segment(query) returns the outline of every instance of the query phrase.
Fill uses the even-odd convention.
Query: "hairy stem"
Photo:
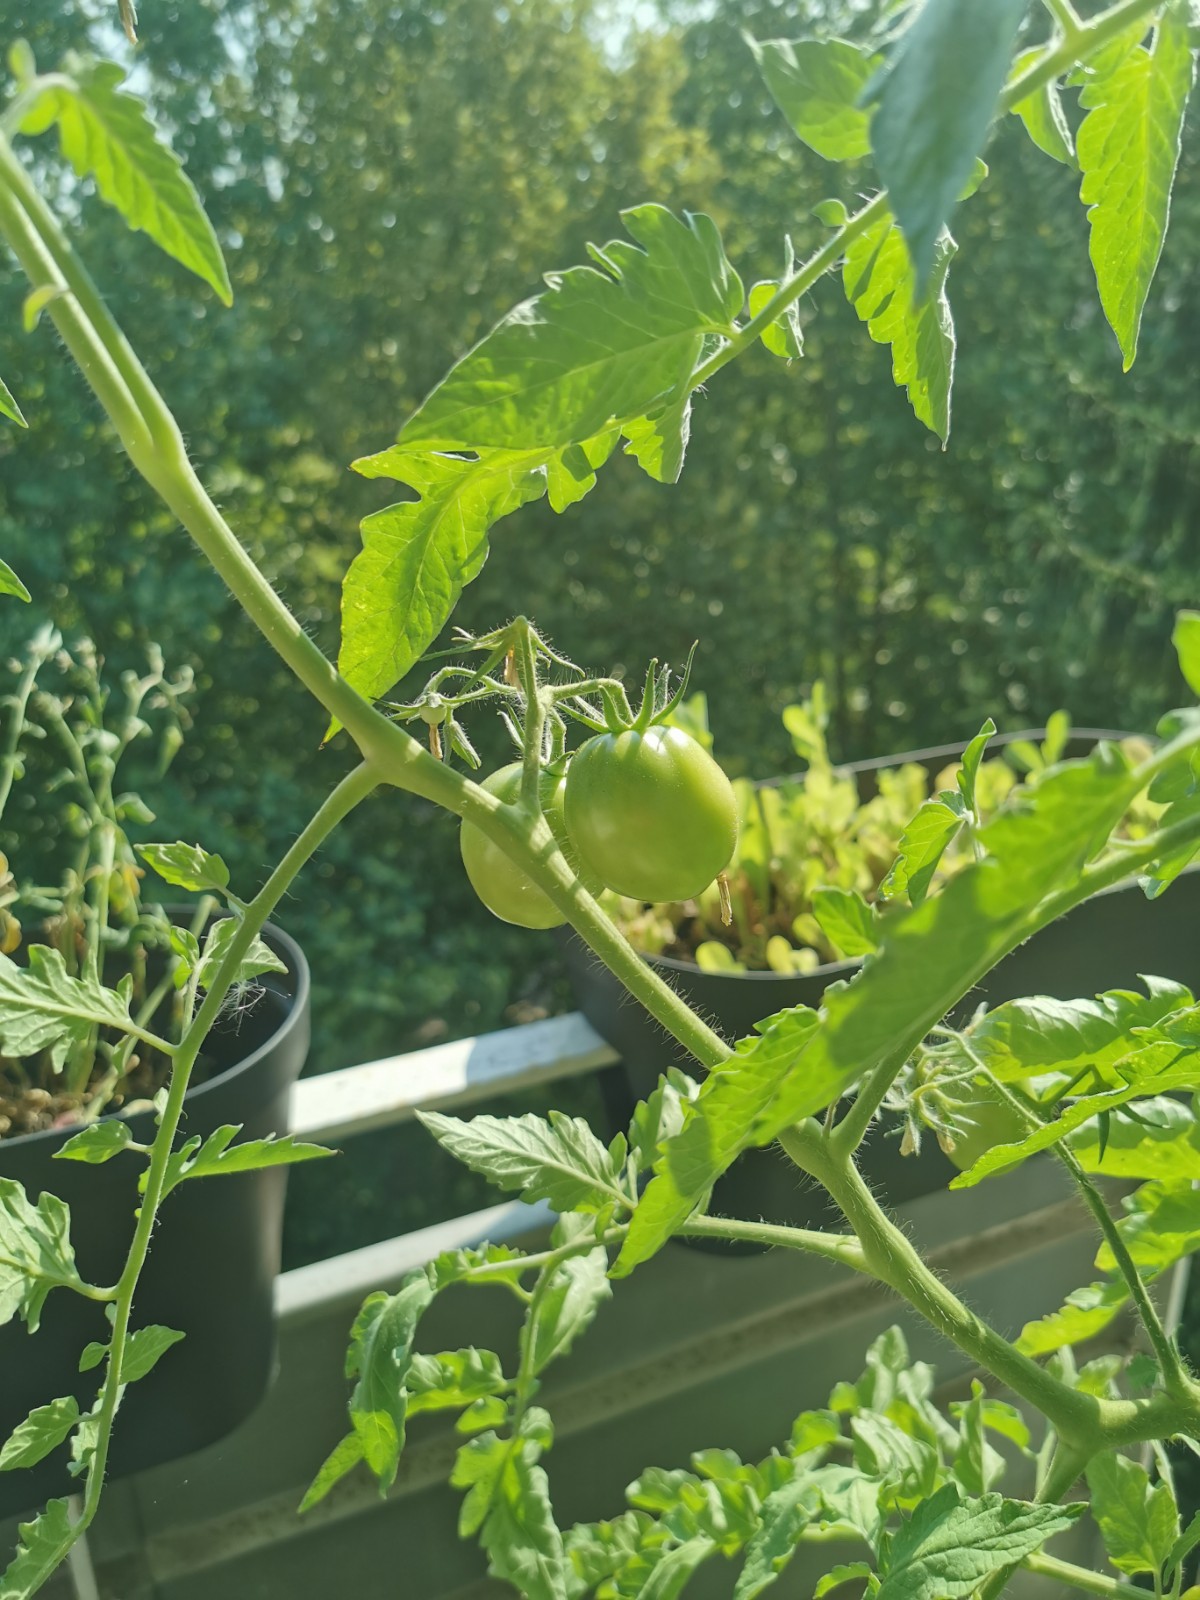
[[[1096,1400],[1069,1388],[1029,1359],[969,1309],[927,1265],[909,1238],[887,1217],[851,1161],[839,1159],[827,1146],[816,1124],[809,1122],[786,1131],[779,1141],[798,1166],[822,1184],[843,1212],[860,1243],[867,1270],[906,1300],[936,1329],[1009,1388],[1038,1407],[1062,1438],[1092,1440],[1098,1424],[1099,1410]]]
[[[1146,1600],[1147,1591],[1131,1583],[1084,1568],[1042,1552],[1038,1552],[1026,1558],[1023,1564],[1025,1569],[1106,1600]]]
[[[1099,1191],[1065,1142],[1061,1141],[1053,1147],[1053,1152],[1070,1176],[1085,1202],[1112,1252],[1158,1361],[1165,1388],[1170,1394],[1181,1395],[1188,1393],[1189,1377],[1179,1352],[1163,1326],[1154,1303],[1130,1253],[1118,1226]],[[1026,1098],[1000,1082],[990,1072],[986,1074],[992,1093],[1018,1113],[1031,1129],[1046,1126],[1047,1120]]]
[[[134,1236],[116,1292],[110,1350],[98,1404],[99,1419],[94,1457],[88,1475],[82,1515],[72,1531],[76,1538],[89,1526],[99,1505],[115,1415],[122,1387],[122,1372],[135,1293],[149,1248],[165,1189],[168,1163],[184,1107],[184,1100],[200,1050],[237,976],[243,959],[277,903],[306,862],[340,821],[378,785],[379,776],[367,763],[356,768],[333,791],[280,862],[241,919],[204,1000],[186,1030],[174,1058],[166,1102],[151,1153],[144,1196],[139,1209]]]

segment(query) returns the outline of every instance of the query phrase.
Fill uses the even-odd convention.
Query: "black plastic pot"
[[[1101,894],[1044,930],[1000,963],[962,1007],[964,1016],[981,1000],[991,1005],[1036,993],[1067,1000],[1118,987],[1136,987],[1139,973],[1171,978],[1200,990],[1200,872],[1188,872],[1159,901],[1149,902],[1135,883]],[[730,1043],[753,1033],[755,1023],[779,1010],[798,1005],[818,1006],[827,986],[854,975],[858,962],[830,963],[806,974],[707,972],[692,963],[665,957],[644,958]],[[696,1064],[574,934],[564,939],[565,962],[579,1008],[599,1034],[620,1053],[633,1095],[643,1098],[670,1064],[696,1074]],[[715,1186],[712,1213],[764,1219],[799,1226],[819,1226],[829,1223],[828,1201],[775,1149],[746,1152]],[[869,1183],[889,1202],[897,1205],[944,1187],[956,1171],[932,1138],[924,1141],[920,1156],[901,1157],[898,1138],[878,1128],[863,1146],[862,1165]],[[848,766],[867,798],[877,771],[916,761],[936,772],[963,753],[964,746],[956,744]],[[1077,732],[1068,754],[1082,754],[1100,738],[1122,738],[1122,733],[1088,729]],[[1040,736],[1037,730],[998,737],[992,746]]]
[[[279,1267],[286,1166],[181,1185],[165,1202],[135,1303],[134,1327],[157,1323],[185,1332],[184,1340],[168,1350],[148,1377],[127,1388],[113,1438],[108,1471],[118,1477],[190,1453],[227,1435],[255,1408],[270,1382],[274,1357],[273,1286]],[[204,1056],[217,1070],[187,1094],[181,1137],[204,1136],[223,1124],[241,1124],[245,1139],[287,1132],[290,1090],[303,1067],[309,1044],[309,972],[304,956],[292,938],[269,925],[263,935],[289,970],[261,978],[262,991],[249,1005],[229,1010],[206,1040]],[[105,1285],[118,1279],[130,1238],[141,1162],[124,1155],[98,1167],[52,1158],[77,1127],[0,1140],[0,1176],[20,1181],[32,1201],[48,1189],[71,1208],[71,1237],[84,1279]],[[78,1374],[78,1359],[87,1342],[108,1340],[104,1308],[57,1289],[46,1302],[36,1335],[15,1321],[0,1329],[0,1439],[6,1438],[34,1407],[73,1392],[87,1408],[95,1396],[97,1373]],[[67,1472],[65,1446],[37,1467],[0,1476],[0,1519],[79,1487]],[[149,1143],[156,1133],[152,1112],[128,1118],[135,1141]]]

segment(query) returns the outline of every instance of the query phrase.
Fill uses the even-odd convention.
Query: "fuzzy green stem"
[[[100,1500],[112,1430],[122,1384],[122,1374],[135,1292],[147,1255],[165,1189],[169,1159],[184,1107],[184,1100],[200,1049],[237,977],[243,959],[270,914],[300,870],[337,824],[378,785],[379,775],[365,762],[348,775],[332,792],[279,863],[242,917],[203,1002],[184,1034],[174,1060],[167,1098],[154,1142],[133,1240],[117,1287],[109,1357],[99,1399],[99,1418],[94,1459],[88,1474],[82,1515],[72,1532],[77,1539],[94,1519]]]
[[[870,1273],[860,1245],[853,1236],[752,1221],[699,1215],[691,1218],[678,1229],[679,1234],[690,1237],[722,1239],[790,1249],[818,1256],[861,1273]]]
[[[1179,1352],[1163,1327],[1156,1308],[1123,1237],[1102,1196],[1066,1143],[1060,1140],[1053,1148],[1053,1152],[1070,1176],[1092,1214],[1115,1259],[1158,1361],[1165,1389],[1172,1395],[1181,1396],[1189,1392],[1189,1377]],[[986,1075],[993,1094],[1021,1116],[1030,1128],[1045,1127],[1048,1120],[1026,1098],[998,1080],[989,1071]]]
[[[796,1164],[822,1184],[845,1215],[859,1241],[865,1265],[870,1274],[908,1301],[932,1326],[1003,1383],[1038,1408],[1062,1437],[1091,1442],[1098,1424],[1099,1408],[1095,1399],[1071,1389],[1030,1360],[968,1308],[926,1264],[907,1236],[885,1215],[851,1160],[840,1159],[829,1149],[816,1124],[809,1121],[782,1133],[779,1141]]]
[[[1055,1580],[1106,1600],[1146,1600],[1147,1591],[1131,1583],[1090,1570],[1038,1551],[1025,1559],[1023,1565],[1026,1570]]]

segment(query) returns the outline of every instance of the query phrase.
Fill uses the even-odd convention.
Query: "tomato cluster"
[[[729,863],[737,840],[737,807],[731,784],[717,763],[688,733],[674,727],[659,725],[597,735],[588,740],[561,773],[545,773],[540,797],[544,815],[559,846],[589,890],[605,887],[630,898],[652,903],[687,900],[701,893]],[[460,841],[464,865],[478,895],[500,920],[531,928],[549,928],[566,921],[547,895],[495,844],[472,823],[463,822]],[[521,766],[515,763],[484,779],[483,787],[506,803],[514,803],[520,794]]]

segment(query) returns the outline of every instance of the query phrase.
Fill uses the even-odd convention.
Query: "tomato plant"
[[[27,1526],[0,1588],[7,1600],[36,1594],[97,1515],[121,1393],[140,1374],[130,1352],[135,1296],[163,1198],[189,1171],[176,1143],[196,1059],[268,916],[332,828],[377,789],[408,791],[463,821],[468,867],[499,911],[567,921],[708,1075],[664,1078],[624,1134],[606,1145],[578,1119],[425,1117],[432,1135],[477,1172],[561,1214],[543,1252],[458,1251],[366,1301],[352,1332],[348,1431],[317,1475],[307,1505],[359,1466],[392,1484],[415,1400],[468,1412],[453,1482],[470,1486],[462,1527],[482,1540],[492,1574],[531,1600],[674,1595],[714,1555],[745,1556],[737,1600],[771,1585],[799,1542],[855,1534],[860,1558],[823,1578],[820,1594],[852,1577],[883,1600],[995,1599],[1019,1566],[1111,1600],[1135,1600],[1141,1590],[1045,1553],[1044,1542],[1090,1510],[1115,1568],[1177,1597],[1200,1524],[1182,1529],[1171,1483],[1127,1453],[1148,1442],[1200,1436],[1200,1385],[1162,1322],[1148,1283],[1200,1240],[1200,1200],[1178,1163],[1187,1121],[1141,1111],[1200,1088],[1195,996],[1163,981],[1073,1002],[1015,1001],[957,1027],[947,1020],[1002,957],[1090,896],[1138,874],[1156,899],[1200,851],[1200,709],[1169,711],[1149,752],[1099,746],[1088,759],[1045,764],[986,815],[977,789],[989,723],[967,750],[953,788],[919,806],[888,870],[888,915],[843,890],[840,924],[864,937],[864,968],[821,1003],[776,1013],[731,1049],[636,955],[577,873],[541,784],[566,758],[570,722],[592,730],[565,779],[566,840],[608,886],[650,899],[700,893],[729,860],[737,817],[732,793],[700,746],[664,727],[683,691],[652,664],[636,715],[620,675],[575,667],[525,620],[456,644],[413,703],[383,700],[427,656],[486,557],[490,527],[542,495],[558,513],[582,501],[618,445],[660,484],[682,471],[695,395],[718,394],[721,369],[756,345],[803,371],[802,307],[834,274],[922,424],[947,443],[956,341],[949,295],[954,214],[989,177],[980,156],[995,118],[1017,116],[1046,157],[1079,168],[1100,303],[1129,367],[1163,240],[1194,64],[1194,7],[1182,0],[1119,0],[1083,16],[1069,0],[927,0],[905,7],[878,0],[846,38],[756,41],[752,53],[791,132],[832,166],[834,194],[811,193],[813,248],[746,288],[710,218],[638,204],[586,268],[559,272],[468,352],[358,472],[400,483],[407,496],[371,515],[343,586],[339,663],[329,662],[243,548],[199,478],[176,420],[38,188],[49,158],[18,159],[11,141],[55,132],[74,174],[228,302],[232,291],[219,240],[186,176],[113,65],[72,58],[45,75],[23,45],[10,53],[14,89],[0,125],[0,234],[29,280],[25,326],[51,323],[138,470],[358,758],[252,899],[234,893],[221,860],[185,842],[154,847],[160,877],[226,901],[229,925],[181,1024],[151,1146],[124,1142],[102,1119],[81,1132],[72,1159],[143,1162],[142,1192],[119,1282],[88,1284],[74,1262],[66,1210],[0,1179],[0,1316],[35,1324],[48,1292],[78,1294],[108,1307],[112,1339],[85,1356],[99,1371],[93,1409],[48,1398],[0,1449],[0,1468],[27,1466],[70,1439],[83,1490],[77,1516],[58,1500]],[[888,1383],[833,1394],[830,1411],[796,1419],[789,1453],[637,1486],[626,1520],[559,1529],[541,1459],[552,1439],[550,1420],[533,1402],[544,1365],[582,1332],[622,1277],[646,1268],[675,1234],[747,1239],[806,1252],[886,1286],[971,1359],[989,1382],[947,1419],[894,1338],[871,1361]],[[994,1101],[956,1190],[1051,1151],[1097,1221],[1103,1278],[1012,1341],[972,1311],[928,1265],[862,1179],[855,1156],[885,1106],[922,1094],[928,1057]],[[77,975],[0,955],[0,1051],[62,1055],[84,1030],[138,1038],[128,984],[109,989],[95,963]],[[790,1229],[706,1213],[712,1186],[746,1148],[775,1143],[839,1208],[845,1230]],[[490,1352],[415,1353],[420,1317],[444,1286],[465,1280],[515,1291],[525,1321],[514,1373]],[[1136,1311],[1153,1360],[1130,1372],[1079,1373],[1069,1350],[1125,1305]],[[1040,1420],[1034,1499],[995,1492],[986,1429],[1029,1440],[1005,1393]],[[456,765],[478,766],[465,723],[489,704],[505,718],[522,751],[520,767],[477,785]],[[1118,1220],[1092,1180],[1115,1115],[1154,1122],[1155,1139],[1123,1143],[1122,1174],[1142,1180]],[[1200,697],[1200,614],[1181,613],[1174,637],[1183,681]],[[232,1147],[229,1171],[300,1157],[260,1141]],[[1156,809],[1133,838],[1121,822],[1143,797]],[[0,387],[0,412],[20,426],[19,384]],[[937,877],[951,840],[970,846],[958,871]],[[0,562],[0,593],[27,600],[24,581]],[[860,1449],[864,1427],[890,1448]]]

